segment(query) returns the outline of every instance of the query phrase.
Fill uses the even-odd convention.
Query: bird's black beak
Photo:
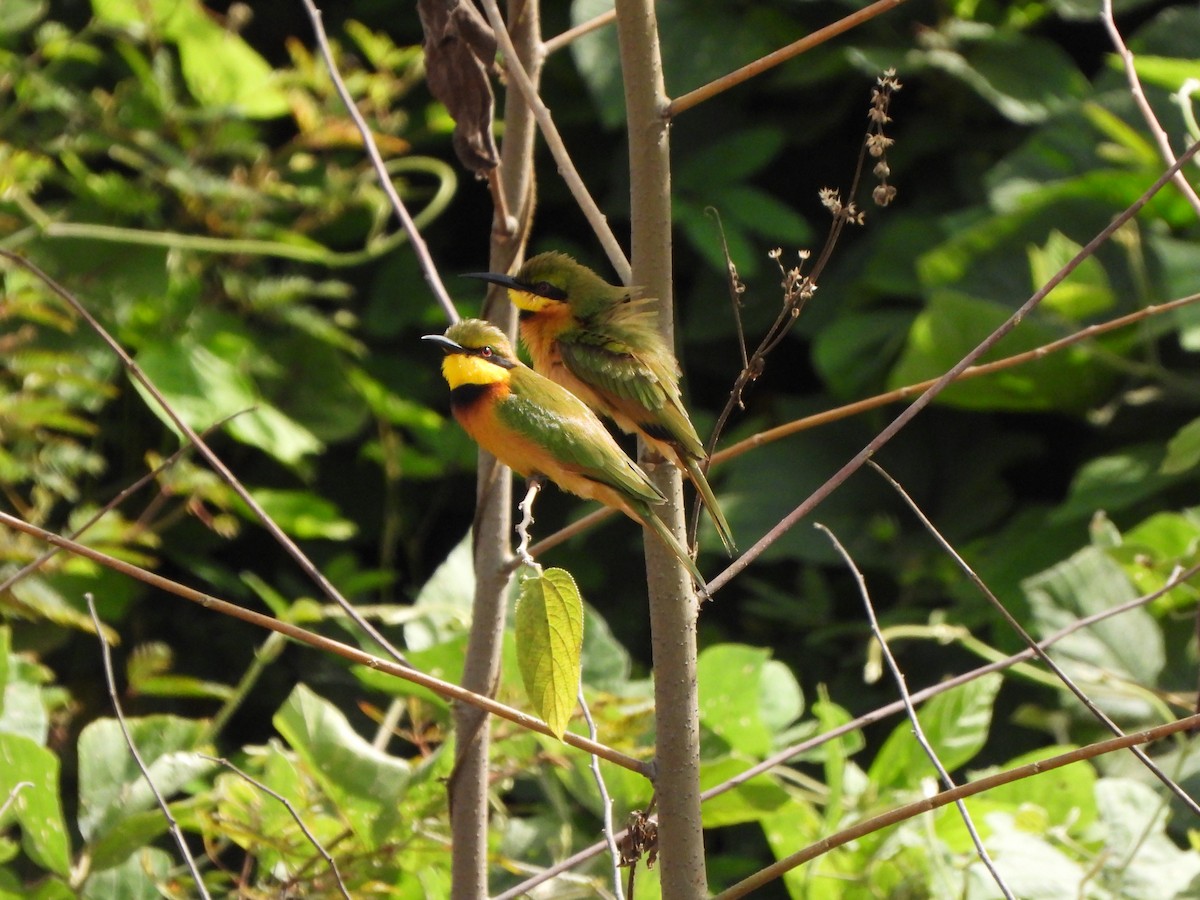
[[[512,276],[498,273],[488,273],[463,273],[460,277],[464,277],[482,280],[490,283],[502,286],[509,289],[520,290],[524,289],[522,285]]]
[[[441,348],[445,354],[464,353],[464,349],[461,345],[444,335],[432,334],[423,336],[421,339],[435,344]]]

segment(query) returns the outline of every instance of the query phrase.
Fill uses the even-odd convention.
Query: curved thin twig
[[[300,814],[289,800],[260,781],[251,776],[227,759],[202,754],[198,754],[202,758],[229,769],[252,786],[280,802],[286,809],[303,833],[309,842],[326,862],[336,881],[340,893],[347,900],[353,900],[343,880],[339,869],[335,860],[307,826]]]
[[[868,463],[897,493],[937,543],[997,611],[1005,621],[1036,655],[1039,659],[1082,704],[1100,722],[1114,735],[1121,736],[1125,733],[1108,715],[1104,713],[1061,667],[1040,647],[1036,641],[928,518],[904,488],[885,470],[872,460]],[[1130,747],[1131,751],[1148,770],[1196,816],[1200,818],[1200,805],[1138,747]]]
[[[109,643],[101,637],[99,641],[107,690],[121,731],[135,763],[154,796],[167,822],[171,833],[188,868],[200,895],[206,900],[210,898],[198,868],[179,825],[171,812],[168,804],[152,778],[128,727],[116,688]],[[102,623],[96,610],[93,596],[89,591],[84,596],[98,636],[102,634]]]
[[[948,789],[953,789],[955,784],[924,732],[908,689],[905,677],[890,648],[880,627],[863,574],[848,552],[833,532],[821,523],[815,523],[815,527],[827,535],[849,569],[858,586],[868,618],[871,630],[891,671],[916,739],[937,771],[944,786]],[[954,801],[980,859],[1007,900],[1017,900],[997,869],[981,838],[964,801],[960,799]]]
[[[312,0],[302,0],[310,19],[319,48],[335,87],[353,121],[361,134],[365,150],[392,205],[394,210],[410,240],[424,276],[440,305],[451,323],[457,322],[460,317],[441,279],[428,248],[401,198],[395,188],[370,129],[358,109],[337,68],[322,20],[322,13]]]
[[[783,749],[721,783],[704,791],[701,798],[706,801],[729,791],[828,742],[881,721],[904,710],[903,701],[896,700],[825,732]],[[1040,641],[1037,646],[1044,649],[1093,624],[1146,605],[1200,574],[1200,563],[1173,574],[1162,587],[1150,593],[1075,621]],[[1002,671],[1034,658],[1035,651],[1029,648],[1002,659],[993,661],[915,692],[910,696],[913,703],[918,704],[991,673]],[[492,900],[507,900],[524,895],[540,884],[602,853],[606,847],[603,841],[589,846],[497,896]],[[624,831],[615,835],[619,841],[626,835]]]
[[[1116,51],[1121,60],[1132,97],[1158,146],[1161,157],[1170,165],[1176,161],[1169,137],[1158,120],[1146,97],[1136,70],[1134,55],[1125,43],[1116,24],[1112,0],[1103,0],[1101,17]],[[1172,180],[1175,186],[1192,207],[1195,213],[1200,217],[1200,198],[1181,171],[1177,172]]]

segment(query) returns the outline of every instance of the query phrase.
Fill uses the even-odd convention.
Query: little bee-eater
[[[566,491],[619,510],[652,531],[675,553],[701,588],[706,584],[689,554],[651,508],[666,499],[614,440],[597,416],[574,394],[521,363],[501,330],[483,320],[467,319],[450,326],[444,335],[427,335],[422,339],[438,344],[445,354],[441,370],[451,390],[451,409],[456,420],[479,445],[523,477],[543,475]]]
[[[661,455],[683,470],[694,484],[728,552],[735,552],[732,533],[700,466],[708,455],[681,401],[678,364],[658,331],[654,299],[637,297],[632,289],[609,284],[598,275],[566,254],[551,252],[531,257],[514,276],[492,273],[473,273],[467,275],[506,287],[511,301],[519,310],[520,332],[537,372],[562,385],[598,412],[612,419],[625,432],[638,434]]]

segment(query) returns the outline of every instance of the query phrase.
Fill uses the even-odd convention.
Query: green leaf
[[[1087,763],[1061,767],[1038,775],[1033,779],[1004,784],[970,799],[968,805],[975,822],[985,828],[996,812],[1010,816],[1017,827],[1029,834],[1053,840],[1061,833],[1085,834],[1095,821],[1097,814],[1094,792],[1097,777],[1093,768]],[[972,852],[974,845],[959,816],[955,814],[938,819],[937,834],[954,853]],[[1001,771],[1014,769],[1070,751],[1075,747],[1050,745],[1013,758],[999,766],[972,773],[972,781]]]
[[[742,185],[732,185],[713,193],[711,204],[721,212],[728,228],[731,223],[737,223],[775,245],[801,245],[814,239],[813,230],[806,220],[791,207],[758,188]]]
[[[29,857],[43,869],[67,877],[71,870],[70,842],[60,799],[59,761],[55,754],[24,736],[0,732],[0,805],[16,792],[18,783],[27,782],[8,809],[3,821],[15,820],[20,824],[22,845]]]
[[[320,539],[338,541],[350,540],[357,532],[356,523],[341,516],[339,511],[333,503],[309,491],[259,488],[251,491],[253,497],[270,517],[290,536],[304,540]],[[235,503],[238,512],[251,521],[257,520],[248,507],[239,501]]]
[[[118,897],[124,900],[159,900],[163,895],[157,884],[166,884],[175,861],[169,852],[146,846],[130,856],[121,865],[91,874],[84,885],[81,896],[85,900],[111,900]]]
[[[515,612],[515,626],[518,661],[526,693],[534,710],[560,740],[576,705],[579,686],[584,619],[582,599],[571,573],[559,568],[551,568],[522,580]]]
[[[234,416],[226,426],[231,434],[242,442],[258,447],[286,464],[294,465],[308,455],[320,451],[322,444],[310,432],[269,404],[260,394],[250,376],[242,371],[234,361],[225,359],[209,348],[185,340],[173,345],[163,343],[146,346],[137,356],[137,362],[182,419],[194,429],[204,429],[230,416]],[[174,430],[174,426],[145,389],[136,381],[135,386],[154,414]]]
[[[1162,466],[1164,451],[1162,445],[1146,444],[1124,448],[1118,452],[1094,458],[1080,467],[1069,488],[1067,498],[1051,515],[1049,522],[1056,523],[1088,518],[1100,509],[1111,514],[1128,508],[1172,486],[1180,480],[1178,476],[1164,474]]]
[[[774,813],[792,800],[788,792],[770,775],[761,774],[705,802],[702,807],[703,823],[705,828],[715,828],[760,821]],[[701,762],[701,789],[706,790],[723,783],[749,768],[752,761],[729,756],[710,762]]]
[[[26,886],[15,878],[10,878],[10,872],[0,869],[0,900],[78,900],[79,895],[65,882],[56,877],[43,878],[37,882],[36,886]]]
[[[1165,456],[1159,468],[1160,473],[1166,475],[1180,474],[1196,467],[1200,462],[1200,418],[1196,418],[1178,429],[1168,442]]]
[[[1075,323],[1111,309],[1116,302],[1102,264],[1094,257],[1087,257],[1043,299],[1041,309],[1054,311]],[[1042,247],[1029,247],[1029,256],[1033,287],[1038,290],[1081,251],[1082,247],[1055,229]]]
[[[157,801],[132,755],[116,719],[100,719],[83,728],[78,742],[80,811],[78,821],[80,831],[86,842],[95,843],[130,816],[155,807]],[[126,719],[131,739],[149,770],[150,777],[161,794],[167,799],[198,775],[211,769],[214,764],[195,753],[207,728],[207,722],[166,715]]]
[[[692,194],[710,192],[715,185],[738,185],[767,165],[782,149],[785,135],[777,128],[761,127],[716,134],[714,140],[693,151],[681,162],[672,178],[677,189],[687,188]]]
[[[881,384],[901,351],[913,321],[912,313],[888,310],[873,310],[865,313],[852,313],[841,315],[813,337],[813,361],[831,391],[841,398],[857,398],[868,394],[875,385]]]
[[[1172,92],[1177,92],[1187,80],[1200,80],[1200,59],[1182,59],[1137,53],[1134,58],[1134,68],[1143,83],[1158,85]],[[1123,71],[1123,61],[1114,55],[1107,60],[1112,68]]]
[[[475,591],[475,581],[472,532],[468,533],[459,541],[420,590],[414,603],[414,611],[420,612],[420,617],[404,626],[405,645],[415,651],[424,650],[464,633],[470,623]]]
[[[952,384],[938,396],[937,402],[972,409],[1024,410],[1083,410],[1107,394],[1114,379],[1111,370],[1094,362],[1090,351],[1078,346],[989,375]],[[925,310],[914,319],[903,354],[892,371],[888,384],[892,389],[942,375],[1012,315],[1011,310],[1001,305],[948,291],[934,292]],[[1065,331],[1028,317],[984,357],[985,361],[1023,352],[1062,337]]]
[[[616,692],[628,684],[632,667],[630,653],[614,636],[608,624],[597,611],[585,604],[585,619],[581,660],[582,680],[593,689]]]
[[[992,673],[937,696],[918,709],[918,717],[927,740],[946,770],[952,772],[968,763],[984,746],[992,719],[993,705],[1002,681],[1001,674]],[[871,784],[882,793],[894,788],[918,786],[923,778],[937,778],[937,770],[914,735],[912,724],[907,719],[895,727],[873,761],[868,774]]]
[[[722,644],[707,648],[700,654],[697,666],[700,717],[702,724],[720,737],[735,751],[760,758],[771,749],[772,731],[763,717],[764,672],[770,654],[768,650],[737,644]],[[772,670],[774,676],[779,670]]]
[[[1126,900],[1155,900],[1166,897],[1186,897],[1193,893],[1196,879],[1200,874],[1200,856],[1194,850],[1180,849],[1165,833],[1167,809],[1162,800],[1151,787],[1133,779],[1103,778],[1096,784],[1096,799],[1105,832],[1104,838],[1109,862],[1100,881],[1113,884],[1115,894]]]
[[[0,11],[0,34],[16,34],[26,30],[46,14],[48,6],[47,0],[6,0]]]
[[[93,0],[93,9],[98,20],[140,33],[148,27],[161,31],[162,36],[178,45],[184,79],[190,92],[203,107],[228,108],[230,113],[250,118],[271,118],[284,115],[290,110],[286,95],[277,83],[270,65],[237,34],[220,26],[197,0],[151,0],[145,4],[137,0]]]
[[[1147,611],[1136,607],[1114,618],[1105,619],[1067,636],[1055,644],[1055,658],[1107,713],[1138,720],[1155,715],[1153,706],[1145,699],[1144,692],[1154,687],[1165,662],[1163,637],[1159,626]],[[1089,615],[1135,599],[1137,593],[1119,565],[1099,548],[1087,547],[1055,566],[1021,583],[1035,620],[1038,637],[1045,637]]]
[[[930,50],[922,56],[930,64],[959,78],[992,104],[997,111],[1015,123],[1030,124],[1044,121],[1054,113],[1066,108],[1087,90],[1087,82],[1070,57],[1059,45],[1049,40],[1012,33],[997,33],[967,49],[963,54],[946,49]]]
[[[406,762],[376,749],[355,731],[343,713],[304,685],[299,684],[273,718],[273,724],[321,784],[364,843],[373,849],[392,834],[402,810],[401,801],[407,789],[412,769]]]

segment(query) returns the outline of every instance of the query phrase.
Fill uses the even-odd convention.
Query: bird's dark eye
[[[490,358],[493,354],[493,350],[491,346],[485,346],[480,350],[480,355],[484,358]]]
[[[533,286],[535,294],[542,296],[553,297],[558,291],[556,286],[546,281],[540,281]]]

